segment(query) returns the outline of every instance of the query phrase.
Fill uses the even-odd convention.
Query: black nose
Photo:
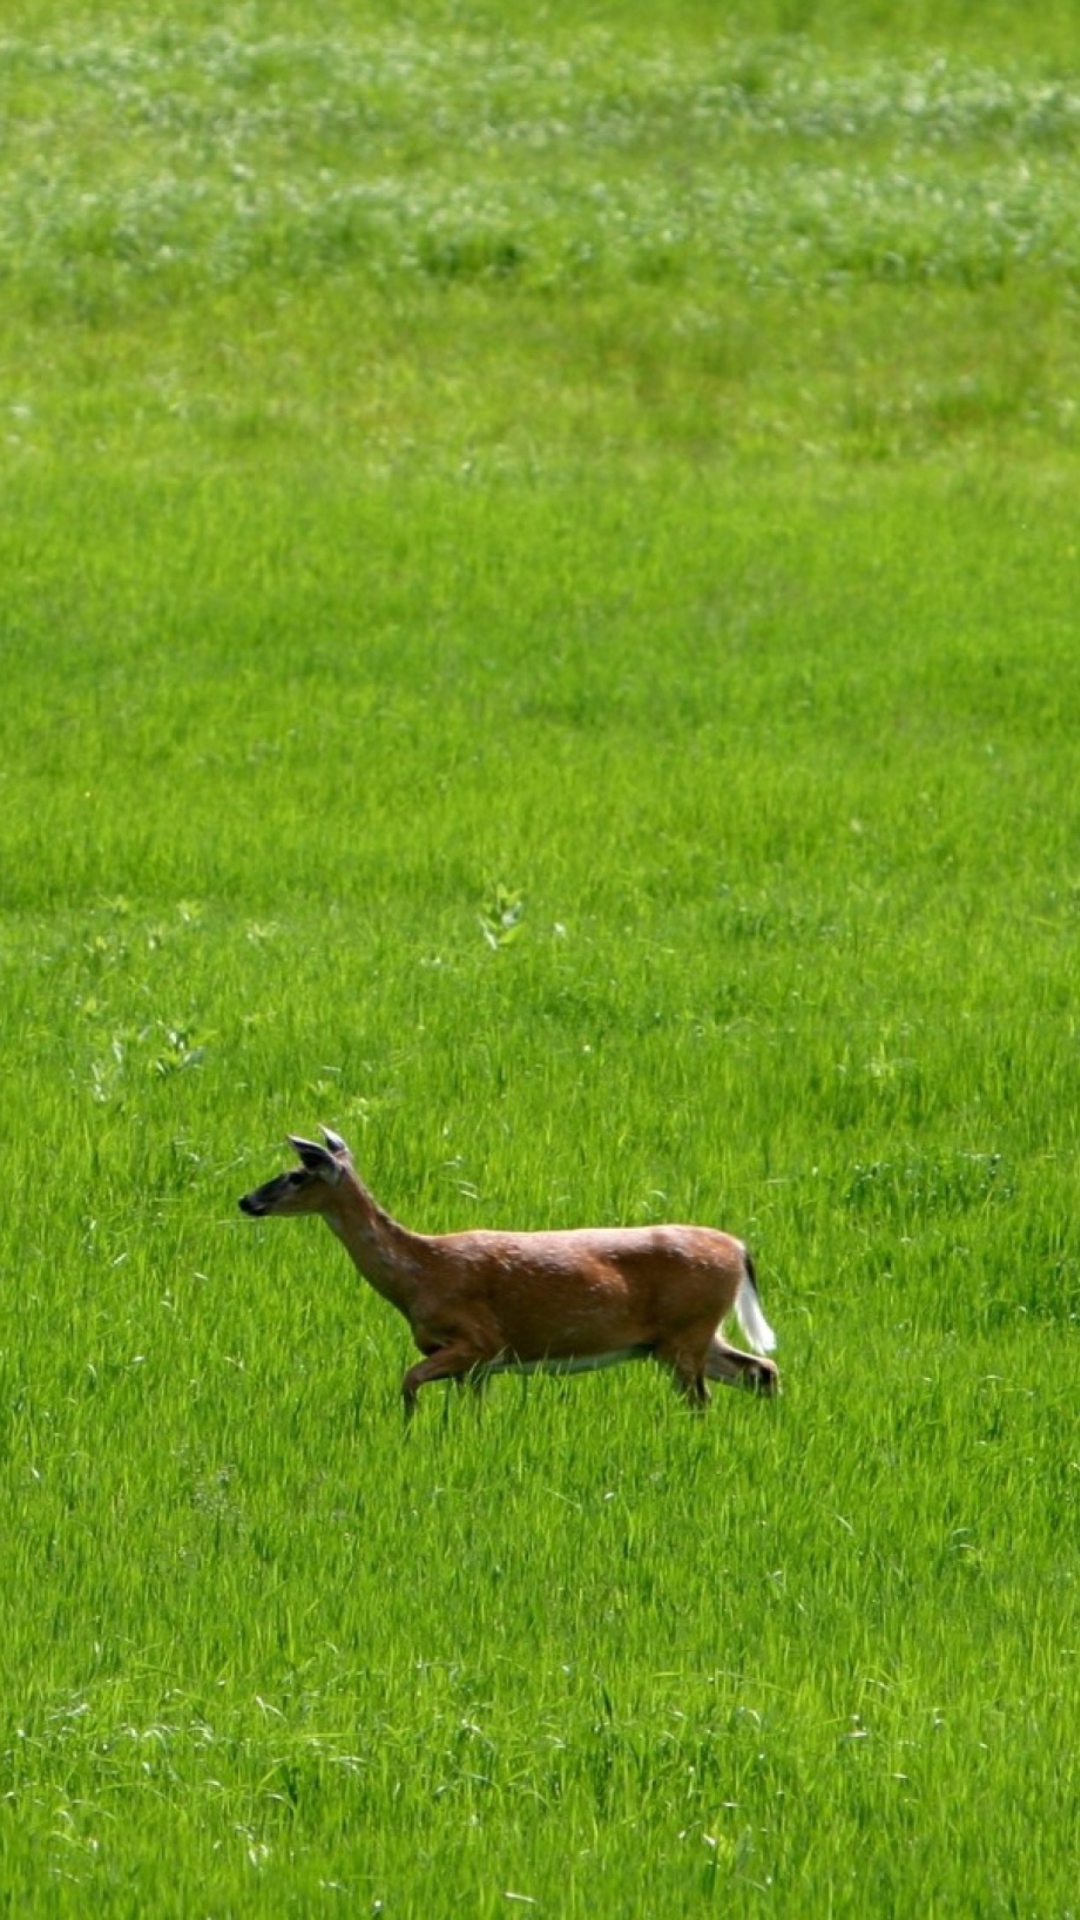
[[[240,1209],[246,1214],[253,1216],[259,1216],[261,1209],[254,1195],[244,1195],[238,1202]]]

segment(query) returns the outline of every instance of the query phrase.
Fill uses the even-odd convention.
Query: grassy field
[[[1062,1916],[1078,1911],[1078,1146],[1080,861],[1077,462],[1080,379],[1080,89],[1069,8],[821,5],[491,8],[117,6],[14,0],[0,30],[0,1010],[6,1072],[0,1236],[0,1889],[19,1914],[755,1915]],[[724,1393],[694,1419],[653,1369],[494,1384],[482,1409],[431,1388],[406,1439],[398,1400],[409,1335],[317,1224],[243,1221],[235,1198],[286,1163],[284,1132],[339,1127],[383,1203],[418,1228],[688,1219],[721,1223],[753,1244],[786,1391],[776,1405]]]

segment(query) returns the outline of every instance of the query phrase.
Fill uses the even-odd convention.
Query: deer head
[[[238,1203],[242,1211],[254,1217],[296,1215],[314,1212],[327,1213],[333,1210],[334,1190],[339,1184],[346,1169],[352,1166],[350,1150],[342,1138],[326,1127],[320,1127],[326,1146],[295,1136],[287,1136],[301,1162],[300,1167],[280,1175],[242,1197]]]

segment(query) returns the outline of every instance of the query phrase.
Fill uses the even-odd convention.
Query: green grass
[[[516,10],[347,8],[48,7],[11,8],[0,39],[0,1009],[6,1061],[0,1230],[0,1882],[13,1911],[65,1914],[446,1913],[1065,1916],[1076,1911],[1077,1155],[1080,663],[1076,646],[1077,102],[1069,10],[824,7]],[[322,1119],[344,1131],[382,1201],[418,1228],[700,1218],[752,1241],[785,1381],[776,1406],[724,1393],[699,1421],[644,1367],[570,1382],[497,1380],[480,1410],[431,1388],[406,1440],[398,1400],[409,1335],[315,1224],[243,1221],[234,1203]]]

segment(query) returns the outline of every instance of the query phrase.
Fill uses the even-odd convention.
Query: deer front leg
[[[454,1379],[462,1385],[468,1384],[468,1378],[483,1357],[474,1348],[462,1346],[447,1346],[430,1353],[406,1372],[402,1384],[405,1417],[408,1421],[414,1413],[419,1389],[430,1382],[442,1379]]]

